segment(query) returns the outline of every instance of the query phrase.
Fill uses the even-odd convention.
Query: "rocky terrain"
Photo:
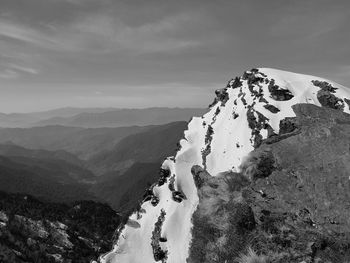
[[[312,263],[317,262],[349,262],[350,258],[350,177],[350,115],[337,110],[324,108],[308,104],[298,104],[292,107],[297,117],[281,120],[279,133],[264,140],[260,146],[255,149],[243,163],[239,173],[229,172],[213,177],[199,166],[194,166],[192,170],[200,199],[198,208],[193,217],[194,226],[191,252],[188,262],[238,262],[239,257],[250,249],[257,252],[266,262]]]
[[[21,194],[8,194],[0,191],[0,262],[18,263],[27,262],[40,262],[44,263],[55,262],[89,262],[96,258],[100,253],[104,253],[110,248],[115,230],[121,221],[121,217],[107,205],[90,201],[86,201],[76,202],[70,205],[54,203],[43,203],[30,196]]]

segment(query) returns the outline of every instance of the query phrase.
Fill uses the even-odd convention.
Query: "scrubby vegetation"
[[[71,204],[47,203],[42,202],[30,196],[21,194],[8,194],[0,191],[0,211],[7,216],[8,221],[3,223],[0,229],[0,262],[55,262],[55,257],[66,261],[63,262],[85,262],[97,258],[100,254],[110,250],[112,244],[113,236],[115,230],[121,222],[121,217],[107,205],[90,201],[82,201]]]
[[[227,171],[212,178],[204,168],[197,166],[192,166],[192,173],[198,190],[199,204],[193,216],[192,241],[188,263],[207,262],[247,263],[302,263],[341,263],[350,262],[350,240],[348,220],[349,216],[349,198],[348,169],[349,157],[343,153],[348,151],[349,129],[349,115],[342,112],[307,104],[299,104],[292,107],[297,117],[283,119],[280,124],[280,133],[268,138],[243,161],[240,172]]]
[[[264,178],[269,176],[275,169],[275,160],[273,154],[269,151],[258,151],[250,153],[245,160],[243,160],[241,165],[240,168],[242,170],[242,174],[246,176],[250,181],[255,180],[259,178]]]
[[[248,248],[248,249],[247,253],[242,255],[237,259],[237,263],[270,263],[269,259],[265,256],[261,255],[258,255],[252,248]]]

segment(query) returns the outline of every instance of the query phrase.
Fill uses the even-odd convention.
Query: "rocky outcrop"
[[[320,103],[322,106],[340,110],[344,110],[344,104],[343,100],[335,96],[334,94],[337,89],[338,88],[334,88],[329,82],[323,81],[313,80],[312,83],[316,86],[320,88],[320,89],[317,93],[317,98]]]
[[[228,172],[212,178],[201,166],[193,166],[192,172],[199,196],[199,205],[193,216],[193,237],[188,263],[205,262],[236,262],[241,255],[252,249],[262,255],[268,262],[283,263],[313,263],[318,262],[336,263],[349,262],[350,258],[350,149],[350,115],[334,109],[307,104],[298,104],[293,106],[296,117],[283,119],[280,124],[280,132],[262,142],[242,163],[240,173]]]
[[[269,82],[269,84],[268,88],[271,96],[274,100],[279,101],[284,101],[292,99],[295,96],[287,89],[282,88],[275,84],[275,82],[272,78]]]
[[[165,219],[165,214],[166,214],[164,210],[161,210],[161,212],[156,223],[155,224],[154,229],[152,233],[152,239],[151,244],[153,251],[154,260],[156,261],[160,261],[163,263],[165,263],[167,258],[167,251],[162,249],[160,242],[163,241],[164,243],[165,238],[163,237],[161,237],[161,232],[163,223]]]

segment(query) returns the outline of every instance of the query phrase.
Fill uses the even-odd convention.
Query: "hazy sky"
[[[124,0],[0,0],[0,111],[4,112],[41,110],[65,106],[85,106],[141,107],[156,106],[205,107],[212,101],[214,89],[223,87],[229,79],[253,67],[271,67],[317,75],[332,79],[346,86],[350,86],[350,1],[322,0],[269,0],[206,0],[170,0]]]

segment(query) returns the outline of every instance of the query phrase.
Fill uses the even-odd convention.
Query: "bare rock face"
[[[238,257],[250,247],[267,257],[269,262],[284,263],[311,263],[315,262],[332,263],[350,262],[350,115],[335,109],[307,104],[298,104],[293,106],[296,117],[283,120],[280,124],[280,133],[263,141],[242,164],[240,173],[227,172],[213,178],[204,170],[197,166],[192,169],[199,196],[199,206],[193,217],[193,238],[188,262],[237,262]]]
[[[344,108],[344,104],[343,100],[335,96],[334,94],[337,89],[333,87],[330,83],[323,81],[313,80],[312,83],[316,86],[320,88],[320,89],[317,93],[317,98],[322,106],[331,108],[336,109],[343,110]]]

